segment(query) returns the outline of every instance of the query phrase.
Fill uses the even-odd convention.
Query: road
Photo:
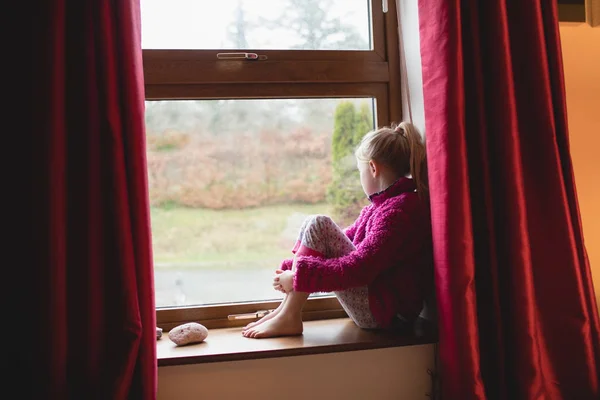
[[[204,268],[195,270],[191,268],[155,269],[155,294],[157,307],[238,302],[257,300],[267,300],[282,299],[282,294],[271,287],[274,269],[251,269],[247,270],[235,268],[213,269]]]

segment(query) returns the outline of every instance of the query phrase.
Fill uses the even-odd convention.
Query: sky
[[[235,15],[235,11],[238,1],[242,1],[247,20],[258,21],[260,17],[273,20],[280,14],[287,2],[280,0],[141,0],[142,26],[142,47],[146,49],[214,49],[227,48],[227,30]],[[331,17],[341,17],[343,22],[356,27],[367,43],[369,30],[368,11],[369,0],[335,0],[331,12]],[[282,32],[275,33],[268,29],[257,29],[253,36],[248,38],[250,48],[265,49],[285,49],[294,44],[294,37],[288,33]]]

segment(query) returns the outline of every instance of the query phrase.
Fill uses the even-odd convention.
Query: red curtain
[[[600,359],[599,321],[589,265],[585,251],[569,149],[557,7],[554,1],[533,1],[419,0],[419,11],[423,82],[440,330],[442,399],[598,399]]]
[[[33,238],[31,253],[33,264],[25,273],[27,309],[24,335],[31,334],[20,355],[25,373],[23,390],[38,399],[155,399],[157,379],[154,290],[148,204],[144,130],[144,97],[139,0],[89,1],[53,0],[39,3],[27,18],[32,19],[33,90],[32,105],[33,140],[31,153]]]

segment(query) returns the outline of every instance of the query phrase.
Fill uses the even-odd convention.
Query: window
[[[209,328],[240,324],[229,320],[227,315],[250,313],[276,307],[282,296],[270,287],[270,278],[284,257],[290,257],[298,229],[306,214],[331,214],[342,227],[357,216],[343,210],[362,207],[365,199],[357,179],[344,181],[343,175],[355,169],[353,157],[333,158],[334,140],[356,141],[371,128],[399,119],[400,101],[398,79],[387,71],[398,63],[395,10],[384,15],[380,1],[356,0],[283,0],[279,3],[266,0],[178,0],[174,1],[142,0],[142,37],[146,95],[146,126],[157,314],[159,325],[167,329],[182,322],[201,321]],[[329,294],[312,295],[305,308],[306,320],[345,315],[336,299]],[[346,203],[332,202],[334,191],[341,191]],[[257,55],[259,59],[231,58],[248,53]]]
[[[285,49],[318,50],[371,50],[371,23],[369,2],[365,0],[328,1],[320,0],[287,1],[257,0],[231,0],[216,2],[208,0],[172,0],[168,2],[157,0],[145,0],[142,9],[145,28],[142,46],[147,49]]]

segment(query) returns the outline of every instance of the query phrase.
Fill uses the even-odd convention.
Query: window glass
[[[372,44],[370,4],[368,0],[205,0],[141,0],[142,22],[142,48],[147,49],[274,49],[287,50],[291,49],[304,50],[372,50]]]
[[[157,307],[273,300],[283,297],[271,287],[271,277],[283,258],[289,258],[301,223],[310,214],[328,214],[343,228],[352,222],[367,201],[360,184],[352,151],[362,136],[373,128],[375,101],[370,98],[353,99],[180,100],[146,101],[147,156]]]

